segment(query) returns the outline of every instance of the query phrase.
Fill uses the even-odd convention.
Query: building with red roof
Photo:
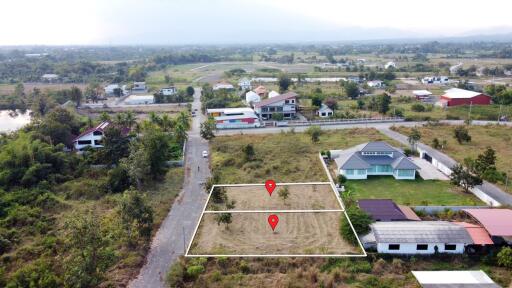
[[[441,106],[445,106],[452,107],[450,106],[471,105],[491,105],[491,98],[490,96],[480,92],[476,92],[457,88],[451,88],[453,89],[446,90],[444,95],[441,96],[440,103]]]
[[[482,209],[464,209],[464,211],[482,225],[493,240],[497,244],[503,241],[510,243],[512,243],[512,209],[502,209],[484,208]]]

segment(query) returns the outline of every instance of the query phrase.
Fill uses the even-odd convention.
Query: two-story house
[[[278,113],[283,114],[283,119],[292,119],[296,117],[297,97],[299,96],[294,92],[288,92],[281,95],[266,99],[254,104],[254,109],[258,116],[263,119],[266,120],[272,119],[272,115]]]
[[[385,142],[368,142],[345,150],[332,150],[331,154],[337,165],[339,174],[343,175],[348,179],[367,179],[368,176],[375,175],[387,175],[392,176],[396,179],[403,179],[414,180],[416,173],[420,168],[415,164],[397,148],[391,146]]]

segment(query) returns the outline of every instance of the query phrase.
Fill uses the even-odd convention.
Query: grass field
[[[454,126],[444,125],[418,127],[422,137],[421,141],[429,145],[431,144],[434,138],[447,141],[447,145],[442,151],[461,163],[467,157],[475,158],[485,151],[486,147],[492,147],[496,152],[497,159],[496,163],[498,170],[506,172],[508,175],[512,175],[512,146],[512,127],[501,125],[478,126],[474,125],[468,127],[469,133],[472,138],[471,143],[459,144],[454,137]],[[398,131],[407,136],[411,128],[403,127],[397,127]],[[504,189],[504,183],[498,183]],[[510,186],[508,191],[512,192]]]
[[[396,180],[390,176],[374,176],[364,180],[353,180],[347,182],[347,186],[351,188],[354,199],[391,199],[399,204],[415,206],[420,205],[480,205],[484,203],[471,194],[466,194],[462,192],[448,181],[430,180],[424,180],[420,179],[412,180]]]
[[[320,212],[312,213],[299,212],[295,213],[276,213],[279,218],[279,223],[273,232],[267,221],[268,216],[275,213],[232,213],[232,223],[227,226],[223,224],[218,225],[215,219],[215,214],[204,214],[189,254],[194,255],[240,255],[263,255],[274,254],[279,255],[294,254],[299,255],[322,254],[362,254],[361,250],[344,241],[339,232],[340,220],[345,215],[341,212]]]
[[[225,189],[228,201],[235,201],[235,205],[234,210],[260,210],[264,209],[283,210],[304,210],[337,209],[341,209],[330,184],[314,185],[289,185],[285,186],[277,185],[271,197],[264,186],[250,186],[222,187]],[[225,204],[214,204],[211,200],[208,204],[207,210],[226,210]],[[279,190],[285,187],[288,188],[289,194],[288,198],[284,200],[279,196]]]
[[[296,182],[310,182],[327,181],[327,177],[318,158],[318,152],[327,149],[341,149],[350,147],[364,142],[384,140],[393,145],[399,145],[374,129],[345,129],[333,131],[325,131],[318,143],[312,143],[309,136],[304,133],[286,133],[262,135],[240,135],[216,137],[211,141],[212,169],[220,177],[218,182],[223,184],[238,183],[263,183],[268,179],[274,179],[277,183]],[[245,161],[242,148],[252,143],[256,156],[254,161]]]

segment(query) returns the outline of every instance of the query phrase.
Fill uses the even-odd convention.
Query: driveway
[[[210,175],[209,165],[207,159],[202,158],[201,152],[205,150],[209,150],[208,142],[202,139],[199,134],[200,123],[204,116],[199,113],[199,115],[193,118],[191,131],[189,133],[189,138],[186,146],[185,165],[185,174],[183,190],[180,195],[173,204],[167,216],[160,227],[151,243],[151,248],[146,260],[145,264],[142,268],[138,277],[129,283],[129,287],[138,288],[154,288],[165,287],[165,276],[170,266],[177,260],[179,256],[184,254],[185,248],[190,240],[207,198],[202,185]],[[200,110],[200,92],[197,88],[191,108]]]
[[[416,165],[420,167],[419,173],[422,179],[427,180],[441,180],[445,181],[450,180],[449,177],[444,174],[435,167],[430,163],[424,159],[422,159],[418,157],[412,157],[411,159]]]

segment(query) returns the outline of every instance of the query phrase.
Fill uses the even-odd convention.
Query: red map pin
[[[266,190],[267,190],[270,196],[271,196],[276,186],[276,184],[274,180],[267,180],[265,183]]]
[[[277,215],[273,214],[271,214],[268,218],[268,222],[272,229],[274,231],[279,221],[279,219]]]

